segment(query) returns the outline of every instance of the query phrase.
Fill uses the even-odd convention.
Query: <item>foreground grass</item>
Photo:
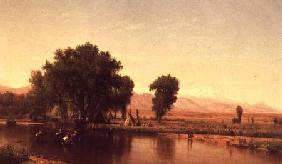
[[[20,150],[15,149],[13,146],[9,145],[6,145],[0,148],[0,164],[20,164],[24,162],[29,160],[29,156],[28,152],[24,149]]]

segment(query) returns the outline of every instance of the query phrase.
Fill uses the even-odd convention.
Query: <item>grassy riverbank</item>
[[[152,127],[142,126],[136,127],[130,127],[120,126],[121,120],[116,120],[113,122],[114,124],[105,125],[101,124],[100,125],[90,124],[89,127],[96,130],[103,130],[112,129],[120,131],[126,131],[144,133],[165,133],[186,134],[192,132],[195,134],[207,134],[231,136],[244,136],[248,137],[269,138],[282,138],[282,125],[275,125],[271,122],[263,123],[256,123],[252,124],[250,123],[234,124],[230,122],[222,122],[206,120],[171,120],[167,119],[159,123],[153,120],[147,120],[142,120],[143,123],[148,123],[149,121],[152,125]]]

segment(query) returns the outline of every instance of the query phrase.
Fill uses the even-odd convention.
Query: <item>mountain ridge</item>
[[[265,104],[248,104],[246,103],[228,102],[211,98],[191,97],[179,97],[175,103],[174,102],[173,109],[171,110],[182,111],[198,112],[211,113],[234,113],[235,109],[236,109],[237,105],[241,105],[246,113],[282,113],[277,109],[273,108]],[[149,93],[142,94],[138,94],[134,93],[131,99],[131,103],[130,108],[134,109],[147,110],[152,110],[152,101],[153,95]]]
[[[196,97],[188,96],[186,97],[178,97],[177,101],[174,103],[173,108],[172,110],[181,111],[197,112],[212,113],[216,112],[217,113],[234,113],[235,110],[237,105],[241,105],[243,107],[244,111],[244,112],[251,113],[282,113],[279,110],[262,103],[254,104],[241,103],[216,99],[212,98]],[[136,109],[150,111],[152,110],[152,101],[153,95],[150,93],[134,93],[131,99],[130,109]],[[13,88],[1,85],[0,86],[0,93],[8,92],[12,92],[16,94],[24,94],[28,92],[31,88],[31,86],[27,86],[18,88]]]
[[[14,88],[6,86],[0,85],[0,93],[9,92],[11,92],[17,94],[26,94],[31,88],[31,86],[27,86],[16,88]]]

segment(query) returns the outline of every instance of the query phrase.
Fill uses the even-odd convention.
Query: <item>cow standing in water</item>
[[[59,143],[57,144],[62,144],[63,142],[64,133],[63,129],[59,129],[57,133],[56,131],[55,138],[55,142]]]
[[[70,131],[66,132],[66,133],[62,138],[62,142],[61,142],[62,144],[67,146],[79,143],[81,140],[80,136],[78,131],[74,130],[75,131]]]
[[[41,130],[40,130],[36,133],[35,134],[36,141],[42,143],[44,140],[44,135],[45,135],[43,131]]]

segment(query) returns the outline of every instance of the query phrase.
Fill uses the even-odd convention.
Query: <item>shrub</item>
[[[267,145],[267,149],[269,153],[278,153],[279,151],[282,147],[280,145],[272,143],[268,143]]]
[[[273,120],[274,124],[282,125],[282,119],[280,118],[274,118]]]
[[[273,119],[274,124],[277,124],[278,123],[278,119],[276,118]]]
[[[10,126],[16,126],[16,121],[13,119],[7,119],[6,122],[6,126],[12,127]]]
[[[0,163],[11,164],[20,164],[25,161],[27,161],[29,160],[29,156],[28,152],[24,149],[20,150],[16,150],[13,146],[9,145],[5,145],[1,147],[0,148]]]

